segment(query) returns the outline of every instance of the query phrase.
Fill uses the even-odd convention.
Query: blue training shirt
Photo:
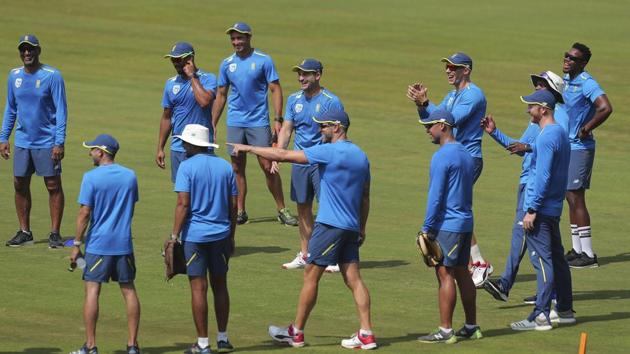
[[[193,156],[182,162],[178,170],[174,188],[174,192],[185,192],[190,193],[190,210],[182,228],[181,236],[183,241],[201,243],[216,241],[230,236],[230,210],[229,205],[231,197],[238,194],[234,175],[231,165],[223,159],[214,155],[201,153]]]
[[[221,62],[219,69],[218,87],[230,86],[228,100],[227,125],[235,127],[260,127],[269,126],[269,119],[267,93],[269,83],[280,80],[270,56],[255,49],[249,57],[241,58],[235,53]]]
[[[449,111],[455,117],[455,125],[453,133],[457,141],[464,145],[473,158],[482,158],[482,151],[481,146],[483,134],[483,129],[480,125],[481,119],[485,117],[487,104],[485,96],[482,90],[473,83],[469,83],[468,86],[458,91],[454,90],[450,91],[445,97],[441,103],[437,106],[430,102],[426,109],[417,111],[421,118],[426,118],[435,110],[440,109]]]
[[[497,128],[490,135],[494,140],[505,148],[507,148],[510,144],[518,142],[528,144],[532,147],[532,151],[535,147],[535,140],[540,132],[539,126],[531,121],[519,140],[515,140],[503,133]],[[522,167],[519,183],[522,184],[526,184],[532,167],[532,152],[525,152],[523,156]]]
[[[85,173],[82,180],[78,203],[91,208],[90,223],[86,235],[86,253],[101,255],[125,255],[133,253],[131,226],[135,203],[138,201],[138,188],[136,176],[134,171],[118,164],[112,164],[99,166]]]
[[[565,88],[563,93],[563,97],[565,102],[564,107],[568,116],[568,132],[572,150],[590,150],[595,149],[595,141],[592,135],[582,140],[579,139],[579,130],[592,119],[595,113],[595,107],[594,103],[596,99],[605,93],[592,76],[587,72],[582,72],[571,80],[568,74],[564,75]]]
[[[292,94],[288,97],[285,111],[285,119],[293,123],[293,127],[295,131],[294,146],[294,150],[301,150],[321,143],[321,136],[319,124],[312,120],[313,117],[319,118],[322,114],[331,109],[343,111],[344,107],[339,98],[323,87],[317,95],[309,98],[301,91]]]
[[[322,144],[303,149],[310,164],[318,164],[320,179],[320,199],[316,222],[347,230],[360,232],[361,208],[365,184],[370,181],[370,166],[367,156],[358,146],[347,140],[340,140],[333,143]]]
[[[66,135],[67,106],[64,81],[59,70],[43,64],[34,74],[26,73],[23,67],[11,70],[8,76],[7,95],[2,128],[0,135],[0,142],[7,142],[17,119],[17,125],[14,142],[15,146],[28,149],[35,149],[50,148],[64,144]]]
[[[199,124],[207,127],[210,131],[210,138],[213,143],[213,130],[211,122],[211,112],[212,104],[202,108],[195,99],[191,81],[178,75],[168,79],[165,84],[162,102],[162,107],[172,109],[171,124],[171,135],[180,135],[187,124]],[[205,72],[199,69],[197,73],[199,81],[204,89],[216,93],[217,85],[215,74]],[[178,138],[171,137],[171,151],[185,152],[182,141]]]
[[[541,214],[549,216],[561,216],[566,188],[570,155],[570,145],[568,141],[567,134],[561,126],[557,124],[552,124],[545,126],[536,139],[535,148],[533,154],[533,168],[530,174],[525,191],[523,211],[531,208]]]
[[[451,232],[464,233],[473,231],[473,219],[472,206],[474,165],[473,158],[464,146],[458,142],[451,142],[443,145],[435,152],[431,160],[426,212],[422,231],[436,233],[441,230]]]

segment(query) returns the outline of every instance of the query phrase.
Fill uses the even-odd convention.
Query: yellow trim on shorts
[[[329,246],[321,255],[324,256],[335,246],[337,242],[335,242]]]
[[[195,252],[187,262],[186,264],[187,268],[193,260],[197,257],[197,253]]]
[[[90,269],[89,271],[91,272],[95,270],[96,267],[102,263],[103,259],[104,258],[100,258]]]
[[[459,244],[455,244],[453,248],[448,252],[447,256],[449,256],[450,257],[453,252],[457,249],[458,245]]]

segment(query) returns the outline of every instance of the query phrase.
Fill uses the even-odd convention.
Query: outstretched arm
[[[270,147],[259,147],[248,145],[229,143],[226,145],[232,146],[234,155],[241,153],[252,153],[256,155],[272,161],[289,162],[303,164],[308,164],[309,162],[303,150],[288,150]]]

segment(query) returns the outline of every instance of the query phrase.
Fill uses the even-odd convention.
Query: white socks
[[[359,332],[360,335],[363,336],[363,337],[372,335],[374,333],[370,330],[368,330],[360,329]]]
[[[197,343],[199,347],[203,349],[204,348],[208,347],[209,343],[209,339],[207,337],[203,338],[202,337],[198,337],[198,339]]]
[[[444,328],[440,326],[439,328],[442,332],[447,333],[447,334],[452,332],[454,330],[451,328]]]
[[[572,247],[574,251],[578,253],[582,253],[582,249],[579,235],[578,230],[578,226],[575,224],[570,224],[571,229],[571,233]]]
[[[484,259],[481,254],[478,244],[474,244],[476,245],[472,245],[470,249],[470,254],[472,258],[472,262],[475,263],[479,262],[480,263],[486,263]]]
[[[591,226],[583,226],[581,227],[577,227],[577,231],[578,233],[582,252],[587,254],[590,258],[594,258],[594,253],[592,249]]]

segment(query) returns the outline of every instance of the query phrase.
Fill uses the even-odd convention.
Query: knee
[[[57,179],[47,179],[45,182],[46,187],[49,193],[54,194],[52,193],[57,193],[62,192],[62,187],[61,180],[56,178]]]

